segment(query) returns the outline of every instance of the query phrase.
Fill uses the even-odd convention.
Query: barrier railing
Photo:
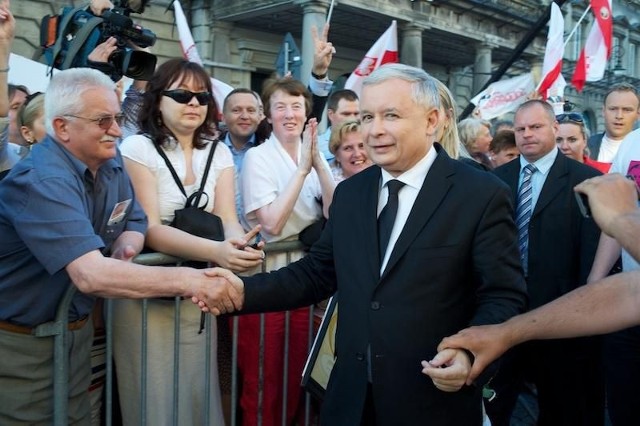
[[[67,424],[68,398],[68,374],[67,327],[69,306],[77,289],[72,285],[68,290],[58,308],[55,320],[37,327],[42,336],[54,336],[54,369],[53,373],[54,391],[54,425],[62,426]],[[113,307],[112,300],[106,300],[104,309],[106,336],[106,381],[104,390],[106,394],[104,410],[105,414],[105,425],[111,426],[113,422],[114,370],[113,365]],[[232,322],[231,397],[230,424],[234,426],[238,423],[239,378],[238,371],[238,318],[234,317]],[[147,357],[149,350],[147,339],[147,323],[148,301],[142,300],[142,330],[141,363],[142,364],[140,406],[141,419],[139,424],[146,425],[147,410],[153,408],[147,406],[146,386],[147,382]],[[178,396],[180,391],[178,378],[179,372],[180,298],[175,298],[174,344],[173,399],[173,425],[179,425]],[[304,246],[296,240],[266,244],[265,249],[266,258],[261,268],[264,272],[267,268],[270,257],[286,255],[286,264],[291,262],[292,253],[299,253]],[[211,336],[212,320],[208,315],[205,325],[206,338],[205,387],[202,391],[205,395],[206,406],[205,411],[205,418],[210,419],[210,387],[211,376],[210,365],[212,345]],[[257,424],[262,426],[263,420],[264,347],[265,319],[264,314],[260,316],[259,375],[258,410]],[[143,265],[181,265],[182,259],[160,253],[149,253],[137,256],[133,262]],[[283,426],[286,424],[287,398],[289,323],[289,312],[285,318],[285,334],[283,386],[284,391],[282,412]],[[310,396],[305,394],[305,412],[304,425],[310,425]],[[308,342],[310,348],[313,338],[313,308],[310,312]]]

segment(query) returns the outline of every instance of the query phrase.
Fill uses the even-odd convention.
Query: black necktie
[[[387,184],[388,192],[389,194],[387,203],[381,212],[378,218],[379,253],[381,262],[384,258],[397,213],[398,205],[398,194],[404,183],[397,180],[390,180]]]

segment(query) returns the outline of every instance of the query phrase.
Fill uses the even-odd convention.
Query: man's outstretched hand
[[[210,278],[211,285],[203,287],[195,291],[192,296],[192,302],[198,305],[203,312],[209,312],[215,315],[234,312],[241,309],[244,301],[244,285],[242,281],[230,271],[222,268],[217,267],[204,270],[205,275]]]

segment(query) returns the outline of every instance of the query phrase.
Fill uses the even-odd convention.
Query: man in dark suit
[[[229,273],[224,276],[244,292],[244,312],[283,310],[317,302],[338,291],[339,309],[336,342],[337,359],[328,384],[321,412],[322,425],[368,425],[389,426],[422,424],[464,426],[482,424],[482,386],[463,386],[473,361],[465,351],[447,350],[437,354],[436,348],[441,338],[472,324],[498,323],[523,310],[526,303],[525,286],[520,266],[508,187],[490,174],[452,160],[434,140],[439,120],[439,97],[435,80],[421,69],[393,63],[377,69],[365,80],[361,101],[361,120],[368,155],[377,164],[341,183],[336,190],[325,231],[306,257],[278,271],[240,279]],[[387,244],[378,234],[390,235]],[[229,310],[221,304],[208,308]],[[395,218],[388,212],[397,206]]]
[[[556,144],[557,123],[552,107],[547,102],[532,100],[521,105],[516,112],[514,119],[516,143],[521,155],[520,160],[511,162],[495,170],[495,174],[510,186],[516,207],[516,225],[519,231],[519,245],[529,293],[530,308],[535,308],[551,301],[579,286],[585,284],[593,261],[600,232],[593,220],[582,217],[572,189],[582,181],[600,174],[597,170],[574,161],[559,153]],[[493,426],[508,425],[522,379],[528,379],[537,386],[540,414],[538,425],[603,425],[604,393],[599,340],[595,338],[582,338],[528,343],[517,347],[507,355],[498,374],[491,383],[498,396],[486,406]],[[557,363],[560,358],[566,362]]]

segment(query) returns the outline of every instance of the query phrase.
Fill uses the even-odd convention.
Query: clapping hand
[[[315,163],[314,155],[316,155],[318,150],[317,147],[317,121],[314,117],[308,120],[308,121],[304,131],[301,149],[302,150],[298,167],[305,175],[310,172]]]

